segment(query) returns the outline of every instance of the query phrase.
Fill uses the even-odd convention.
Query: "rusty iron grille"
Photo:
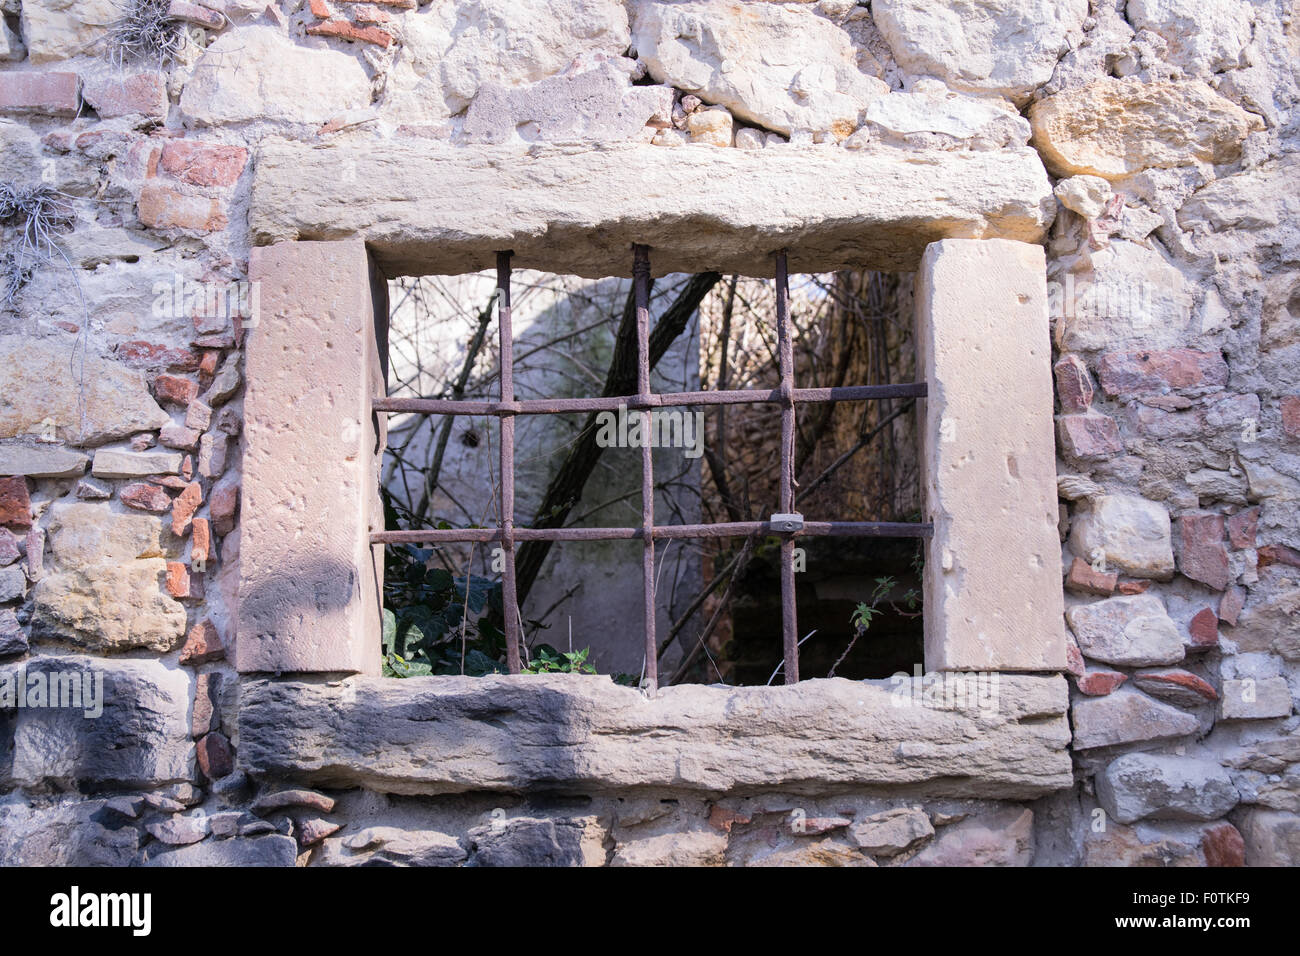
[[[926,383],[815,388],[795,388],[786,250],[775,252],[776,311],[780,381],[779,388],[656,393],[651,391],[649,349],[650,249],[642,244],[632,246],[637,345],[637,395],[516,401],[512,379],[511,252],[497,253],[497,291],[500,363],[500,401],[423,399],[378,397],[372,402],[375,412],[450,415],[483,415],[499,417],[500,518],[496,528],[398,530],[371,533],[372,544],[497,542],[502,550],[502,585],[508,673],[520,673],[520,623],[515,580],[515,544],[526,540],[577,541],[640,539],[643,543],[643,620],[646,687],[652,694],[658,687],[655,605],[655,541],[678,538],[702,539],[772,535],[781,536],[780,561],[784,680],[789,685],[799,681],[794,559],[795,541],[800,536],[891,537],[931,537],[934,528],[930,523],[806,521],[795,510],[794,454],[797,404],[926,397]],[[639,411],[641,435],[650,435],[653,408],[772,402],[781,406],[781,444],[778,511],[766,521],[723,522],[658,526],[654,523],[654,490],[651,442],[642,442],[641,527],[518,528],[514,521],[514,416],[627,409]]]

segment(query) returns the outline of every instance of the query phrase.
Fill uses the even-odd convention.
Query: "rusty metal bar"
[[[646,408],[707,406],[741,404],[782,403],[780,388],[768,390],[761,389],[685,392],[589,398],[524,400],[507,403],[482,400],[422,399],[412,398],[375,398],[371,406],[377,412],[466,415],[534,415],[617,410],[620,406],[632,411]],[[887,385],[792,389],[793,401],[800,403],[856,401],[927,396],[927,387],[924,382]]]
[[[933,525],[929,523],[889,522],[827,522],[805,521],[801,530],[794,534],[798,537],[851,537],[928,538],[933,536]],[[690,539],[715,539],[784,533],[766,521],[751,521],[657,526],[652,527],[653,540]],[[425,529],[375,532],[370,535],[370,543],[459,543],[501,541],[501,530],[494,528],[469,528],[465,529]],[[598,527],[524,528],[514,527],[513,541],[587,541],[640,539],[645,531],[638,527]]]
[[[656,626],[654,515],[653,449],[649,441],[642,441],[642,520],[645,665],[646,690],[653,695],[658,686]],[[652,399],[650,378],[649,327],[650,260],[648,246],[637,244],[633,246],[634,263],[633,268],[637,341],[637,394],[642,436],[652,436],[650,410]]]
[[[500,494],[499,539],[503,557],[502,589],[507,672],[517,675],[521,670],[520,637],[515,575],[514,526],[515,481],[514,456],[515,421],[512,414],[502,414],[500,421]],[[497,253],[497,286],[500,368],[500,390],[501,402],[505,407],[514,402],[513,375],[513,338],[511,284],[511,251]]]
[[[782,249],[776,255],[776,309],[780,379],[779,391],[782,410],[782,428],[779,496],[781,513],[794,512],[794,478],[795,404],[793,376],[793,343],[789,310],[788,265],[786,250]],[[799,675],[796,593],[793,563],[795,546],[793,535],[787,533],[782,537],[780,571],[781,577],[784,674],[786,684],[798,683]]]

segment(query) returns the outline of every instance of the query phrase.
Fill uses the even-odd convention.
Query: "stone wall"
[[[164,60],[123,59],[113,0],[1,0],[0,78],[0,689],[22,683],[23,699],[0,697],[0,861],[39,863],[765,864],[1296,865],[1300,858],[1300,305],[1299,10],[1288,0],[822,0],[816,3],[627,0],[458,0],[454,3],[224,0],[170,5],[186,42]],[[369,677],[237,675],[234,658],[257,659],[262,640],[238,632],[246,337],[257,321],[249,251],[284,239],[364,239],[386,274],[480,270],[507,240],[521,265],[592,276],[626,274],[627,242],[656,245],[656,272],[702,267],[762,271],[736,251],[761,203],[796,271],[855,265],[914,270],[934,239],[999,237],[1044,245],[1053,331],[1063,588],[1040,599],[1065,608],[1071,654],[1067,677],[1003,675],[995,719],[954,707],[893,711],[880,687],[843,681],[707,695],[684,687],[653,703],[609,683],[538,683],[532,696],[491,683],[394,687]],[[22,241],[31,210],[56,226],[53,245]],[[541,735],[506,758],[500,742],[521,726]],[[448,197],[483,196],[470,230]],[[284,494],[301,492],[311,463],[292,461]],[[36,702],[76,688],[81,699],[57,709]],[[990,399],[988,416],[1035,415]],[[304,589],[329,614],[329,584]],[[591,242],[592,222],[621,223]]]

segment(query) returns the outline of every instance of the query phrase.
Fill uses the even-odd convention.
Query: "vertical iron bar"
[[[500,522],[503,563],[502,572],[502,588],[508,674],[519,674],[521,670],[519,620],[516,589],[514,541],[514,454],[515,420],[512,414],[504,413],[500,419]],[[500,367],[500,390],[502,403],[514,402],[511,297],[510,293],[512,252],[497,253],[497,283]]]
[[[651,411],[644,407],[640,412],[640,442],[642,450],[642,512],[645,663],[647,688],[652,695],[657,691],[658,680],[657,663],[655,578],[654,513],[653,463],[651,441]],[[637,366],[638,398],[644,400],[651,394],[649,352],[649,302],[650,270],[649,249],[646,245],[633,244],[634,260],[633,271],[637,334]]]
[[[794,511],[793,473],[794,463],[795,417],[793,394],[793,348],[789,310],[788,266],[787,252],[783,249],[776,253],[776,301],[782,420],[779,497],[781,511],[788,514]],[[783,536],[781,547],[781,570],[782,618],[785,684],[793,684],[799,681],[798,643],[793,561],[795,544],[792,534]]]

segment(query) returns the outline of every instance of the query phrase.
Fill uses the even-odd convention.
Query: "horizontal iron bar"
[[[373,400],[373,409],[380,412],[458,415],[529,415],[616,410],[620,407],[637,410],[660,407],[726,405],[782,402],[780,389],[752,389],[564,399],[539,399],[512,402],[379,397]],[[927,385],[923,382],[891,385],[858,386],[819,388],[795,388],[792,394],[795,403],[815,403],[872,400],[927,396]]]
[[[802,530],[792,534],[796,537],[812,536],[861,537],[932,537],[933,525],[929,523],[885,522],[811,522],[804,522]],[[498,528],[472,528],[468,529],[425,529],[375,532],[370,535],[370,543],[459,543],[500,541],[503,534]],[[659,526],[652,528],[652,539],[730,538],[758,534],[781,535],[785,533],[775,529],[770,521]],[[528,528],[515,527],[512,532],[515,541],[543,540],[550,541],[632,540],[642,538],[642,529],[638,527],[604,527]]]

